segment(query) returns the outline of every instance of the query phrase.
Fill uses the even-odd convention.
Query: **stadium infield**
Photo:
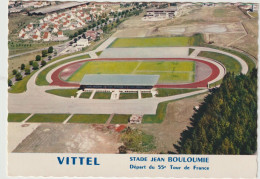
[[[181,70],[194,69],[195,67],[194,67],[196,63],[205,65],[211,71],[210,74],[206,75],[205,74],[203,78],[201,78],[195,82],[194,79],[199,79],[195,77],[201,74],[199,74],[201,70],[198,71],[196,66],[195,72],[193,70],[194,78],[193,76],[193,81],[184,83],[176,82],[172,81],[167,83],[162,83],[159,81],[156,85],[155,87],[160,88],[201,88],[207,87],[209,81],[213,80],[214,79],[218,76],[220,71],[219,71],[218,67],[213,64],[212,63],[196,59],[186,58],[156,58],[152,59],[136,58],[118,59],[114,58],[112,59],[108,58],[104,59],[100,58],[101,59],[97,59],[85,60],[84,61],[85,62],[97,62],[102,61],[102,63],[111,61],[113,62],[117,61],[118,62],[125,62],[128,64],[130,63],[131,65],[135,64],[135,65],[141,62],[147,60],[144,66],[146,68],[147,63],[154,62],[155,64],[158,63],[165,62],[161,64],[170,64],[178,62],[194,62],[192,63],[188,63],[192,66],[188,67],[184,66],[186,67],[179,66],[177,69]],[[82,64],[81,68],[77,69],[76,68],[72,69],[69,67],[76,66],[72,63],[64,66],[55,71],[51,76],[51,77],[53,81],[50,85],[58,86],[75,87],[79,87],[79,82],[73,82],[67,81],[62,78],[62,73],[65,69],[66,74],[68,69],[73,70],[76,75],[81,69],[82,68],[88,68],[83,65]],[[170,67],[162,65],[160,68],[166,70],[167,74],[168,73],[167,71]],[[160,72],[156,72],[151,71],[152,67],[149,72],[151,74],[160,74]],[[143,63],[139,64],[138,68],[135,66],[135,70],[139,68],[142,64]],[[83,75],[88,73],[86,70]],[[77,63],[82,63],[83,61],[78,62],[74,62]],[[107,70],[107,68],[103,68],[105,69],[100,69],[103,70]],[[148,74],[143,72],[141,73],[144,74]],[[94,64],[92,65],[97,64],[99,63],[93,63]],[[72,77],[68,79],[71,80]],[[154,67],[156,69],[157,67],[158,66]],[[193,67],[191,64],[192,64],[194,65]],[[131,70],[129,73],[130,74]]]
[[[68,78],[67,82],[80,82],[85,74],[139,74],[152,75],[159,74],[160,76],[159,83],[189,83],[194,82],[195,62],[193,61],[151,61],[147,60],[129,61],[104,61],[101,60],[97,61],[88,61],[84,64]]]

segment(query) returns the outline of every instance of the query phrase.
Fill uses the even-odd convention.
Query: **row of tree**
[[[257,70],[253,69],[248,75],[241,74],[237,76],[233,74],[229,73],[226,74],[220,87],[214,90],[206,97],[198,110],[195,110],[195,112],[191,119],[191,126],[181,134],[181,138],[177,145],[174,145],[178,153],[183,154],[255,154],[257,147]]]

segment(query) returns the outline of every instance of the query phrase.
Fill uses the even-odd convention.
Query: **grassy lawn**
[[[46,75],[53,69],[63,64],[76,60],[78,60],[86,58],[90,58],[90,56],[88,55],[84,55],[80,56],[68,59],[54,64],[48,67],[39,73],[36,79],[36,84],[40,86],[47,85],[49,85],[48,81],[46,79]],[[52,59],[51,62],[64,58],[69,55],[66,55],[62,56]]]
[[[94,99],[110,99],[111,95],[111,92],[96,92],[93,98]]]
[[[97,54],[95,55],[100,56],[103,51],[99,51],[95,53]]]
[[[93,123],[104,124],[107,120],[109,117],[109,115],[107,114],[76,114],[74,115],[73,115],[71,119],[67,122],[72,123]]]
[[[235,74],[239,74],[241,71],[241,66],[238,61],[237,61],[233,58],[229,56],[222,54],[214,52],[210,52],[202,51],[197,55],[199,56],[208,58],[213,59],[220,62],[221,63],[226,67],[227,72],[234,72]]]
[[[77,89],[54,89],[50,90],[46,90],[47,93],[53,94],[59,96],[65,97],[69,97],[70,98],[72,96],[76,97],[77,94],[75,93],[79,90]]]
[[[47,122],[60,123],[67,119],[69,116],[69,114],[36,114],[32,116],[27,122]]]
[[[249,14],[255,18],[258,18],[258,12],[249,12]]]
[[[21,122],[27,118],[30,114],[26,113],[9,113],[8,116],[8,122]]]
[[[135,74],[156,75],[154,74],[160,75],[159,83],[183,82],[194,82],[195,61],[89,61],[83,65],[74,73],[70,77],[67,81],[74,82],[79,82],[87,72],[90,74]]]
[[[109,47],[111,48],[128,47],[168,47],[187,46],[192,46],[197,44],[198,43],[197,40],[199,39],[194,36],[190,37],[183,36],[181,37],[155,37],[137,38],[119,38],[114,41]]]
[[[115,114],[111,122],[109,123],[114,124],[127,124],[129,119],[130,119],[130,116],[132,115],[127,115]]]
[[[148,98],[152,97],[152,93],[142,93],[141,96],[142,94],[142,98]]]
[[[163,88],[159,88],[158,90],[157,88],[158,94],[155,96],[160,97],[164,97],[171,96],[179,94],[180,94],[191,92],[200,90],[198,89],[179,89]]]
[[[32,75],[37,71],[33,71],[32,73],[31,71],[31,74],[26,76],[20,81],[17,82],[12,86],[11,87],[8,91],[8,92],[13,93],[21,93],[26,91],[27,89],[27,83]]]
[[[119,99],[138,99],[138,93],[136,92],[134,93],[120,93]]]
[[[160,123],[164,120],[166,113],[167,106],[169,102],[168,101],[166,102],[159,103],[157,108],[156,113],[155,115],[144,115],[142,121],[142,123]]]
[[[90,97],[92,93],[90,92],[85,92],[81,93],[81,94],[79,98],[89,98]]]
[[[189,49],[189,55],[196,49],[190,48]]]
[[[249,72],[250,71],[256,66],[252,59],[248,56],[247,55],[235,50],[233,50],[226,48],[216,46],[212,45],[204,44],[204,46],[205,46],[216,49],[222,50],[229,53],[233,54],[243,59],[247,64],[249,68]]]

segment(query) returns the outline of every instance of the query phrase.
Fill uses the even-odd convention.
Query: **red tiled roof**
[[[25,34],[21,34],[23,35],[20,37],[24,38]]]
[[[44,32],[43,39],[44,39],[48,38],[49,34],[48,32]]]
[[[37,39],[38,37],[38,35],[33,35],[33,39]]]
[[[64,33],[62,31],[58,31],[58,35],[62,35]]]

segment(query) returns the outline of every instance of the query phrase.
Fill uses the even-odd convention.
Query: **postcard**
[[[167,1],[163,2],[149,1],[144,2],[138,1],[127,2],[123,1],[8,1],[8,74],[8,102],[8,117],[1,119],[7,122],[7,177],[41,177],[138,177],[213,178],[257,178],[257,131],[258,17],[259,4],[255,2],[193,2]]]

